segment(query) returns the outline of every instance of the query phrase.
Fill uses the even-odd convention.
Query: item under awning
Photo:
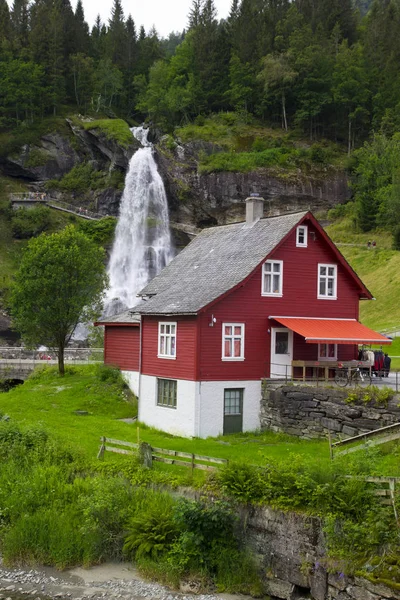
[[[332,344],[366,344],[387,345],[393,342],[385,336],[363,325],[354,319],[336,319],[289,317],[270,316],[269,318],[275,320],[282,325],[304,337],[307,343]]]

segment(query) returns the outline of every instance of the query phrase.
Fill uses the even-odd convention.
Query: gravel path
[[[6,568],[2,563],[0,557],[0,600],[11,600],[30,597],[36,600],[48,599],[73,600],[81,600],[128,599],[185,600],[217,600],[230,600],[234,597],[227,594],[211,595],[197,595],[175,592],[158,584],[144,581],[130,564],[125,563],[117,564],[107,564],[89,569],[78,568],[63,572],[50,568],[30,569]]]

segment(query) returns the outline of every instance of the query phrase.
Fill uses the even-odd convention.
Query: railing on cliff
[[[91,211],[85,207],[81,207],[58,200],[43,192],[23,192],[21,193],[14,193],[10,194],[10,200],[12,205],[24,204],[33,205],[36,203],[39,205],[46,205],[52,208],[75,215],[88,220],[98,220],[110,215],[105,215]]]

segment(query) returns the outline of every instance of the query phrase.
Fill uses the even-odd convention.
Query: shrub
[[[119,369],[102,363],[100,363],[95,365],[95,369],[96,375],[100,381],[112,384],[117,384],[125,387],[126,384]]]
[[[83,232],[88,237],[95,242],[101,244],[107,244],[112,242],[114,235],[117,219],[114,217],[108,216],[97,221],[81,220],[78,226],[79,230]]]
[[[139,558],[145,557],[157,559],[168,551],[178,535],[178,530],[175,522],[173,518],[173,502],[170,496],[166,494],[153,494],[151,498],[151,502],[145,506],[141,506],[139,511],[130,519],[127,525],[128,535],[126,536],[123,549],[126,554]]]
[[[393,249],[396,250],[400,250],[400,225],[399,225],[395,227],[393,234]]]
[[[45,165],[49,159],[47,152],[39,148],[32,148],[29,153],[27,160],[25,162],[24,166],[28,168],[33,168]]]
[[[310,151],[310,156],[312,161],[316,163],[322,164],[326,164],[329,163],[330,154],[328,149],[323,147],[321,144],[316,143],[311,146]]]
[[[13,212],[11,219],[11,228],[13,236],[18,239],[27,239],[38,235],[50,227],[51,219],[51,212],[49,208],[45,206],[39,206],[37,207],[28,209],[20,208]]]
[[[230,463],[229,465],[221,469],[218,474],[218,478],[223,491],[228,495],[241,502],[248,502],[262,499],[265,493],[265,479],[263,480],[261,469],[245,464],[238,464]]]

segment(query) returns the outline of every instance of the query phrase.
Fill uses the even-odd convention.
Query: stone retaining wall
[[[399,396],[395,396],[386,406],[378,406],[371,403],[348,404],[345,400],[351,390],[346,391],[337,389],[306,386],[281,385],[280,387],[264,383],[261,403],[260,418],[261,428],[284,432],[307,439],[325,437],[329,432],[334,436],[349,437],[395,423],[400,422]]]
[[[246,542],[257,557],[264,576],[265,591],[272,599],[287,600],[302,600],[306,598],[317,600],[400,600],[400,592],[381,584],[373,584],[367,580],[359,577],[348,577],[339,571],[335,572],[331,565],[328,573],[324,539],[319,518],[292,512],[286,513],[268,508],[255,506],[245,511],[246,526]]]

